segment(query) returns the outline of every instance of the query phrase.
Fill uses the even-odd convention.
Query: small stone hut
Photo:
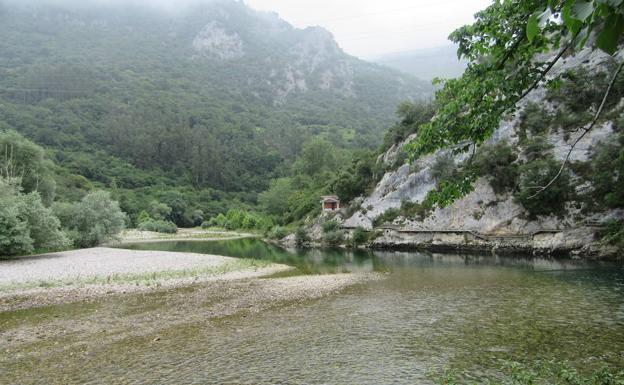
[[[330,196],[322,196],[321,198],[322,210],[325,211],[336,211],[340,209],[340,201],[338,197],[339,196],[332,195],[328,195]]]

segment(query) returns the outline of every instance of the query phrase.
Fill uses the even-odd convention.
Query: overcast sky
[[[341,47],[349,54],[363,58],[371,58],[381,54],[424,48],[436,47],[449,44],[447,37],[455,28],[471,22],[475,13],[491,4],[493,0],[243,0],[249,5],[258,10],[275,11],[284,19],[297,27],[320,25],[332,32]]]
[[[277,12],[283,19],[299,28],[320,25],[332,32],[339,44],[347,53],[366,59],[370,59],[381,54],[436,47],[449,44],[447,37],[457,27],[472,22],[475,13],[491,4],[493,0],[242,0],[254,9]],[[62,3],[70,1],[80,3],[127,4],[132,3],[145,4],[173,11],[186,8],[187,5],[210,0],[0,0],[21,3],[28,1],[35,2],[45,1]]]

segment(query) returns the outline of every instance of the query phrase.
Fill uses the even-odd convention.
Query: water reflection
[[[385,272],[394,268],[405,267],[482,266],[498,266],[525,269],[535,271],[565,271],[612,266],[612,264],[569,259],[559,259],[518,255],[506,255],[484,254],[480,255],[468,254],[444,254],[424,252],[376,251],[365,249],[346,250],[342,249],[323,249],[285,248],[256,239],[245,239],[222,241],[185,241],[127,244],[120,247],[138,250],[150,250],[198,253],[220,255],[241,258],[253,258],[267,260],[296,267],[299,274],[321,274],[347,272]]]

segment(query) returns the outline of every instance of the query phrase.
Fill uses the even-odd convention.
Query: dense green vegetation
[[[14,130],[45,148],[51,162],[22,176],[26,191],[32,190],[35,183],[46,205],[56,200],[78,201],[91,190],[106,189],[128,215],[130,226],[140,226],[139,217],[155,200],[170,207],[172,212],[161,219],[182,227],[197,225],[231,209],[257,210],[258,193],[278,185],[295,193],[281,198],[290,201],[287,213],[278,213],[275,207],[269,208],[270,215],[286,215],[281,222],[289,222],[311,212],[320,192],[333,187],[319,182],[331,169],[332,177],[348,163],[368,177],[366,155],[350,153],[354,149],[371,149],[381,142],[383,128],[391,122],[395,107],[401,100],[422,97],[432,89],[424,82],[345,55],[325,33],[317,29],[298,30],[271,15],[256,12],[237,1],[217,1],[169,15],[148,7],[31,1],[2,3],[0,18],[0,131]],[[193,47],[194,38],[211,22],[240,37],[244,47],[243,56],[227,61]],[[285,72],[290,65],[300,69],[307,88],[290,90]],[[321,165],[306,160],[326,143],[332,143]],[[348,67],[350,71],[334,73],[335,85],[322,87],[322,73]],[[336,187],[351,197],[365,187],[356,181]],[[306,45],[320,56],[316,68],[307,68],[308,58],[302,56]],[[163,227],[153,221],[143,227]],[[290,177],[302,171],[302,178]],[[319,37],[325,42],[316,47]],[[201,220],[194,213],[202,211]]]
[[[624,3],[619,1],[552,0],[548,1],[521,0],[517,1],[498,1],[476,15],[476,22],[462,27],[452,33],[450,39],[459,45],[458,54],[469,62],[467,69],[460,78],[446,81],[441,90],[436,93],[437,112],[433,119],[419,128],[420,136],[409,145],[408,151],[413,159],[442,148],[460,146],[459,151],[468,151],[473,144],[480,144],[486,141],[498,127],[505,115],[517,108],[520,101],[532,90],[544,81],[552,68],[564,55],[586,46],[599,49],[613,55],[617,50],[623,30],[621,26],[624,21]],[[575,93],[568,89],[561,93],[581,101],[596,90],[616,103],[619,99],[610,94],[610,87],[601,87],[607,83],[597,83],[585,89],[579,86],[581,92]],[[441,205],[447,197],[461,197],[471,190],[463,179],[457,183],[444,184],[440,186]],[[556,85],[566,78],[564,74],[549,80],[550,85]],[[591,106],[585,104],[583,109],[571,110],[581,114]],[[578,116],[571,116],[570,122],[577,122]],[[586,132],[591,130],[595,124],[585,127]],[[620,73],[620,65],[612,74]],[[544,187],[532,195],[542,193]],[[588,39],[594,33],[596,38]]]
[[[91,247],[110,240],[124,228],[126,217],[119,207],[118,202],[111,199],[110,193],[103,191],[92,191],[76,202],[59,201],[46,203],[42,196],[50,198],[54,193],[54,176],[50,170],[54,165],[45,155],[43,149],[15,132],[0,132],[0,141],[4,149],[4,155],[0,160],[0,255],[7,256],[26,254],[35,251],[55,250],[70,247]]]

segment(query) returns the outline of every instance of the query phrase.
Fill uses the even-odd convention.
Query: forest
[[[95,190],[107,190],[127,215],[126,226],[138,227],[140,214],[153,212],[155,204],[167,205],[169,214],[149,216],[155,221],[160,220],[184,227],[198,225],[232,209],[248,212],[263,210],[270,198],[265,193],[263,206],[258,202],[262,192],[305,169],[298,180],[289,182],[287,187],[299,192],[282,199],[292,201],[289,217],[273,211],[266,222],[288,222],[309,213],[318,193],[329,189],[327,171],[334,175],[353,162],[357,162],[381,142],[384,128],[394,121],[394,107],[403,99],[424,100],[432,94],[433,87],[412,77],[345,55],[328,34],[318,29],[297,30],[275,16],[254,11],[240,2],[224,1],[213,2],[171,15],[147,7],[28,1],[3,3],[0,13],[0,91],[0,130],[6,143],[3,152],[6,160],[14,141],[29,140],[42,148],[50,177],[38,188],[46,205],[56,202],[77,202]],[[207,27],[217,25],[243,41],[245,54],[229,61],[220,58],[219,53],[199,51],[197,41]],[[288,76],[291,69],[299,78],[294,90]],[[304,164],[318,156],[326,156],[320,164]],[[323,55],[305,57],[319,45]],[[32,191],[25,180],[24,192]]]

